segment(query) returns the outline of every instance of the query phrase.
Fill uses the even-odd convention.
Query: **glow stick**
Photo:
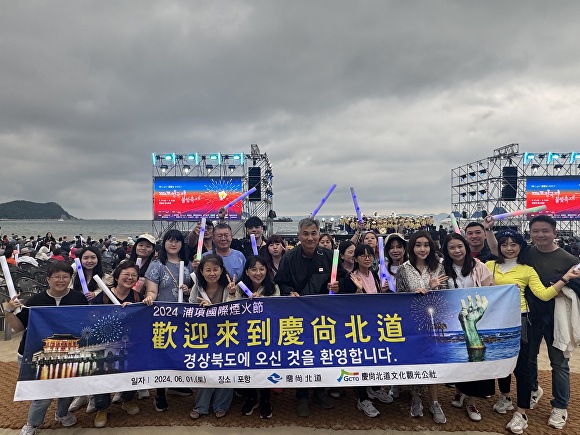
[[[178,288],[178,303],[183,303],[183,291],[181,287],[183,284],[184,265],[184,261],[180,261],[179,267]]]
[[[136,259],[136,266],[140,269],[142,265],[142,258],[140,257]]]
[[[318,205],[314,210],[311,215],[311,218],[314,218],[320,209],[324,204],[337,185],[336,184],[332,184],[325,196],[323,197]]]
[[[251,297],[252,299],[253,295],[249,288],[241,281],[238,284],[238,285],[245,293],[250,299]]]
[[[384,249],[384,240],[382,236],[379,236],[378,239],[379,258],[380,262],[380,273],[381,287],[383,287],[387,278],[387,274],[385,262]]]
[[[205,231],[206,223],[206,219],[207,218],[203,217],[200,224],[200,229],[199,233],[197,249],[196,258],[197,260],[201,260],[203,246]]]
[[[1,266],[4,276],[5,282],[9,292],[10,297],[12,298],[16,296],[17,296],[17,292],[16,292],[10,272],[8,264],[5,256],[1,256],[0,259]]]
[[[256,257],[258,255],[258,251],[256,239],[255,234],[250,234],[250,237],[252,248],[253,253]]]
[[[19,254],[20,250],[20,246],[18,243],[16,246],[16,254]]]
[[[111,302],[115,305],[121,305],[121,304],[114,294],[112,292],[105,284],[102,280],[97,274],[93,278],[99,287],[107,296]]]
[[[331,270],[330,283],[332,283],[336,282],[337,277],[337,273],[339,256],[339,249],[334,249],[333,252],[332,268]],[[334,292],[330,291],[329,290],[329,294],[334,294]]]
[[[546,205],[543,205],[539,206],[526,209],[510,212],[491,216],[496,220],[500,220],[505,218],[514,217],[515,217],[526,214],[538,212],[545,210],[547,207]]]
[[[358,206],[358,201],[353,187],[350,188],[355,210],[357,217],[358,222],[363,225],[363,221],[359,205]]]
[[[79,258],[75,258],[74,260],[77,271],[77,272],[83,293],[87,296],[89,292],[88,286],[86,280],[82,266],[81,261]]]
[[[253,187],[223,207],[226,209],[227,209],[235,204],[240,201],[244,199],[248,196],[256,191],[256,187]]]
[[[458,224],[455,216],[453,212],[450,215],[450,219],[455,233],[460,234],[461,234],[461,231]]]
[[[574,271],[576,271],[580,270],[580,262],[574,269]]]

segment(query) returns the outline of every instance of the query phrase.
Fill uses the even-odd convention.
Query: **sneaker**
[[[123,402],[121,406],[121,407],[127,414],[132,415],[139,414],[140,410],[139,406],[132,402]]]
[[[160,412],[167,411],[168,409],[168,404],[166,399],[164,396],[156,395],[153,401],[154,405],[156,411]]]
[[[267,401],[260,403],[260,418],[263,419],[268,419],[272,417],[272,406],[271,402]]]
[[[88,397],[86,396],[78,396],[80,397],[75,397],[68,409],[69,412],[75,412],[88,403]]]
[[[394,399],[398,398],[400,394],[400,387],[398,386],[391,386],[389,393]]]
[[[482,418],[480,413],[476,406],[473,404],[468,404],[466,408],[467,412],[468,415],[471,420],[476,422],[481,421]]]
[[[523,415],[519,412],[515,411],[513,416],[511,420],[507,424],[505,428],[516,434],[521,434],[528,426],[527,417],[525,414]]]
[[[435,423],[442,424],[446,423],[446,417],[438,401],[435,401],[430,404],[429,410],[432,415],[433,419]]]
[[[94,426],[97,428],[101,428],[105,426],[106,426],[108,417],[107,412],[104,410],[98,410],[94,419]]]
[[[19,435],[36,435],[37,431],[37,427],[35,427],[27,424],[22,427],[20,432]]]
[[[86,410],[86,413],[92,413],[97,411],[96,406],[95,400],[94,396],[90,396],[88,402]]]
[[[73,413],[72,415],[69,411],[65,416],[61,417],[59,417],[55,412],[55,421],[59,422],[65,427],[73,426],[77,421],[77,419]]]
[[[308,399],[304,398],[298,400],[296,408],[297,415],[300,417],[308,417],[309,415],[309,408]]]
[[[166,391],[168,395],[175,395],[185,397],[191,396],[193,393],[191,389],[189,388],[167,388]]]
[[[376,417],[381,414],[380,413],[374,406],[372,402],[371,401],[367,399],[367,400],[360,401],[360,399],[357,400],[357,405],[358,409],[363,411],[368,417]]]
[[[138,399],[140,399],[149,398],[150,396],[149,390],[139,390],[138,393]]]
[[[324,390],[321,390],[314,393],[316,402],[324,409],[333,409],[335,406],[335,401],[329,396],[328,396]]]
[[[495,411],[501,414],[505,414],[507,412],[505,411],[510,411],[514,409],[511,397],[507,397],[501,394],[500,398],[493,407],[493,411]]]
[[[413,397],[411,402],[411,406],[410,413],[412,417],[422,417],[423,415],[423,406],[420,397]]]
[[[452,406],[456,408],[462,408],[465,400],[467,397],[465,394],[461,393],[456,393],[454,397],[454,399],[451,403]]]
[[[374,390],[370,387],[367,387],[366,390],[367,394],[370,399],[376,399],[384,403],[392,403],[394,399],[393,398],[387,391],[382,388],[378,390]]]
[[[532,391],[530,399],[530,409],[534,409],[543,395],[543,389],[538,384],[538,388],[536,391]]]
[[[328,393],[331,398],[337,399],[341,397],[341,394],[340,389],[336,388],[332,388],[328,390]]]
[[[566,423],[567,419],[567,409],[552,408],[551,414],[548,421],[548,426],[558,429],[563,429]]]
[[[123,400],[120,392],[118,392],[114,394],[112,399],[112,403],[114,403],[114,404],[123,402]]]
[[[241,414],[243,415],[247,415],[247,416],[251,415],[256,408],[258,408],[259,404],[257,400],[249,398],[248,398],[242,406],[241,410]]]

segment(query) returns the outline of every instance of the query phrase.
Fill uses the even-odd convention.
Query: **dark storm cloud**
[[[446,212],[450,206],[450,169],[492,154],[492,149],[514,142],[531,151],[546,149],[573,150],[578,138],[580,60],[577,56],[579,6],[574,2],[559,2],[557,7],[547,2],[387,2],[307,1],[203,2],[180,1],[124,2],[40,1],[3,3],[0,19],[0,61],[0,144],[3,164],[1,202],[17,199],[58,202],[73,215],[85,218],[150,218],[151,205],[151,152],[249,152],[249,143],[257,143],[270,158],[274,169],[274,206],[279,215],[309,214],[332,183],[340,184],[321,213],[344,214],[353,210],[348,187],[355,186],[364,212]]]

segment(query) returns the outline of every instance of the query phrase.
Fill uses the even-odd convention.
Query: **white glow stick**
[[[6,257],[4,256],[0,256],[0,260],[1,266],[4,276],[5,282],[9,292],[10,297],[12,298],[16,296],[17,295],[10,272]]]
[[[526,209],[525,209],[491,216],[496,220],[500,220],[505,218],[516,217],[525,214],[533,213],[542,211],[546,209],[547,207],[546,205],[543,205]]]
[[[336,187],[337,186],[336,184],[332,184],[332,185],[328,191],[322,199],[318,205],[314,210],[311,215],[311,218],[314,218],[318,212],[325,203],[328,198],[333,191]]]
[[[140,257],[136,259],[136,266],[140,269],[142,265],[142,258]]]
[[[253,187],[223,207],[226,209],[227,209],[235,204],[240,201],[244,199],[248,196],[256,191],[256,187]]]
[[[203,246],[205,231],[206,223],[206,219],[204,216],[201,221],[199,234],[197,248],[196,258],[197,260],[201,260]]]
[[[178,288],[178,303],[183,303],[183,291],[181,287],[182,287],[183,283],[184,265],[184,261],[180,261],[179,267]]]
[[[97,274],[93,278],[99,287],[107,296],[111,302],[115,305],[122,305],[116,297]]]
[[[255,234],[250,234],[250,237],[253,254],[256,256],[258,255],[258,251],[256,239]]]
[[[75,258],[74,260],[82,290],[86,297],[87,294],[88,296],[89,291],[88,287],[80,259],[79,258]]]
[[[451,223],[453,227],[455,233],[456,233],[461,235],[461,231],[458,224],[455,216],[453,212],[451,212],[450,217]]]
[[[252,298],[253,295],[249,288],[241,281],[238,284],[238,285],[245,293],[249,298]]]

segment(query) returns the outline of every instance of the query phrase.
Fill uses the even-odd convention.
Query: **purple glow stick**
[[[256,239],[255,234],[250,234],[250,237],[253,254],[256,256],[258,255],[258,251]]]
[[[357,217],[358,222],[363,225],[363,221],[360,209],[356,195],[353,187],[350,188],[352,198],[353,200],[355,210]]]
[[[314,218],[318,212],[324,204],[337,185],[336,184],[332,184],[325,196],[323,197],[318,205],[312,213],[310,218]]]
[[[184,279],[183,273],[184,275],[184,262],[182,259],[179,264],[179,268],[178,289],[178,303],[183,303],[183,292],[182,287]]]
[[[384,286],[385,282],[387,278],[387,274],[385,262],[384,247],[384,240],[382,236],[379,236],[378,239],[379,258],[380,262],[380,272],[381,286]]]
[[[238,284],[238,285],[245,293],[250,299],[251,297],[252,299],[253,295],[249,288],[241,281]]]
[[[75,258],[74,260],[77,271],[77,272],[82,289],[83,293],[87,296],[89,292],[88,286],[86,280],[82,266],[81,261],[79,258]]]
[[[244,199],[248,196],[256,191],[256,187],[253,187],[223,207],[225,209],[227,209],[235,204],[240,201]]]

